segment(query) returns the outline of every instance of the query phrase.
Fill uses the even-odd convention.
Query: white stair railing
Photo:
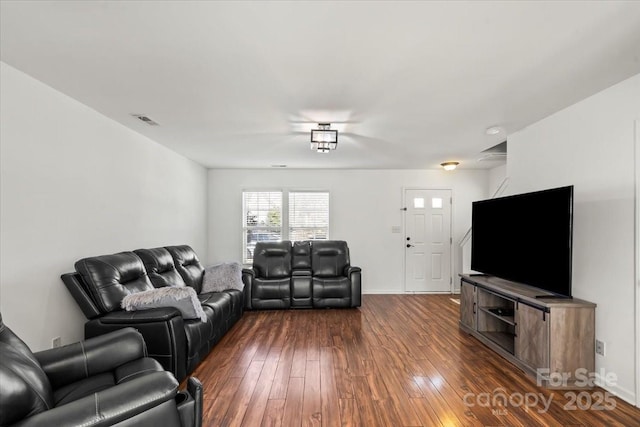
[[[491,197],[491,198],[495,198],[501,195],[504,191],[506,189],[509,178],[505,177],[501,183]],[[472,228],[470,227],[462,238],[459,243],[459,246],[463,246],[470,240]]]
[[[461,253],[462,268],[462,272],[471,272],[471,249],[469,243],[471,239],[472,232],[472,228],[470,227],[462,238],[459,243],[459,249]],[[491,197],[491,198],[495,198],[502,195],[507,186],[509,178],[505,177],[501,183]]]

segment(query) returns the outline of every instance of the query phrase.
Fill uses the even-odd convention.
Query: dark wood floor
[[[337,310],[300,310],[247,312],[193,373],[204,383],[204,426],[440,426],[640,426],[640,410],[618,399],[606,399],[605,390],[595,389],[573,401],[564,396],[565,391],[549,391],[538,387],[519,370],[473,338],[459,330],[457,325],[459,308],[447,295],[364,295],[361,309]]]

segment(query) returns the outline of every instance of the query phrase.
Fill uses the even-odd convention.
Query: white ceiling
[[[640,72],[640,2],[586,1],[550,2],[407,2],[359,1],[355,2],[89,1],[1,1],[0,59],[130,128],[206,166],[216,168],[260,168],[283,163],[293,168],[435,168],[445,160],[459,160],[464,168],[494,167],[496,162],[478,162],[482,151],[504,140],[506,136],[585,97]],[[332,122],[341,132],[337,151],[322,155],[309,150],[309,129],[319,122]],[[141,112],[161,125],[153,128],[130,116]],[[493,137],[485,135],[486,127],[500,124],[507,132]]]

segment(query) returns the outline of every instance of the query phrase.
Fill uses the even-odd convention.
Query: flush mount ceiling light
[[[485,130],[486,135],[496,135],[502,132],[503,129],[499,126],[493,126],[488,128]]]
[[[451,162],[447,162],[441,163],[441,166],[447,171],[451,171],[455,169],[459,164],[459,162],[453,161],[449,161]]]
[[[337,148],[338,136],[338,130],[330,130],[330,123],[318,123],[318,129],[311,129],[311,143],[310,147],[311,149],[321,153],[326,153]]]

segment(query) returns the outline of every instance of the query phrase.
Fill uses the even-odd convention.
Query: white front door
[[[405,194],[406,212],[405,225],[405,290],[411,292],[451,292],[451,190],[406,189]]]

